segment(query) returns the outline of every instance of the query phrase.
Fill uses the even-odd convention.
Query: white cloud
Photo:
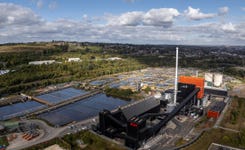
[[[173,24],[174,20],[175,17],[179,16],[179,14],[178,10],[171,8],[162,8],[158,9],[152,9],[146,12],[139,11],[135,11],[129,12],[122,14],[119,16],[107,16],[108,18],[108,24],[113,25],[133,26],[141,25],[152,26],[158,26],[169,27]]]
[[[245,7],[242,7],[241,10],[244,11],[245,11]]]
[[[144,13],[139,11],[135,11],[131,12],[128,12],[123,14],[118,17],[112,18],[114,19],[109,20],[109,24],[114,25],[119,25],[134,26],[141,24],[143,15],[144,15]]]
[[[129,12],[118,16],[112,15],[111,16],[107,15],[106,18],[110,21],[115,20],[114,24],[104,21],[94,21],[92,17],[84,15],[82,20],[61,19],[54,21],[46,21],[34,13],[31,9],[14,4],[0,3],[0,43],[13,42],[45,41],[58,40],[84,41],[99,42],[110,42],[147,44],[228,44],[245,44],[245,23],[226,23],[212,22],[197,24],[188,25],[176,24],[175,26],[171,26],[177,16],[180,14],[176,9],[167,8],[163,9],[154,9],[144,12]],[[172,28],[164,28],[161,26],[167,26]],[[84,19],[90,20],[92,21],[84,21]]]
[[[200,9],[198,8],[196,9],[189,6],[187,10],[184,11],[185,16],[189,19],[192,20],[199,20],[204,19],[213,18],[217,15],[216,14],[210,13],[205,13],[207,14],[200,12]]]
[[[145,25],[162,26],[168,27],[172,25],[173,22],[175,17],[179,16],[179,14],[178,10],[171,8],[161,8],[159,9],[152,9],[147,12],[143,17],[143,22]]]
[[[221,28],[222,28],[222,30],[231,32],[236,31],[236,29],[234,25],[230,22],[229,23],[223,24]]]
[[[226,5],[225,7],[220,7],[219,10],[218,15],[226,15],[228,13],[229,9]]]
[[[34,13],[31,9],[22,7],[11,3],[0,3],[0,28],[3,27],[15,25],[15,26],[24,25],[28,26],[34,24],[38,24],[42,22],[41,18]]]

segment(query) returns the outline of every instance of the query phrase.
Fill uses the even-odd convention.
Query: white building
[[[0,75],[2,75],[8,73],[9,73],[10,70],[0,70]]]
[[[79,58],[68,58],[68,62],[80,62],[82,60]]]
[[[113,57],[106,59],[112,61],[118,60],[121,60],[123,58],[116,57]]]
[[[29,65],[38,65],[47,64],[51,64],[55,62],[55,60],[45,60],[43,61],[33,61],[29,62]]]

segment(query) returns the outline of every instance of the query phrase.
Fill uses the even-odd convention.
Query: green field
[[[8,146],[9,144],[7,140],[6,136],[2,136],[1,138],[0,136],[0,146]]]
[[[82,140],[87,147],[83,149],[86,150],[123,150],[126,148],[123,148],[120,146],[112,142],[106,140],[91,132],[87,131],[83,132],[80,132],[75,134],[69,135],[67,135],[63,137],[64,141],[65,141],[70,144],[72,149],[79,149],[77,142],[77,140]]]
[[[240,130],[245,129],[245,98],[234,97],[231,105],[225,115],[221,123],[222,128],[223,127],[230,128],[236,130]]]
[[[125,150],[125,148],[123,148],[120,146],[116,144],[106,140],[88,131],[82,131],[75,134],[67,135],[66,135],[62,138],[56,138],[52,140],[36,145],[29,148],[23,149],[26,150],[32,150],[43,149],[47,147],[52,145],[57,144],[63,148],[67,150],[77,150],[81,149],[86,150]],[[80,147],[82,146],[83,148]]]
[[[60,138],[57,138],[53,139],[49,141],[33,146],[32,146],[28,148],[22,150],[41,150],[52,145],[56,144],[63,148],[67,150],[71,150],[71,149],[70,145],[61,139]]]
[[[8,45],[4,45],[0,46],[0,53],[5,53],[20,52],[36,51],[43,51],[47,49],[53,49],[55,46],[52,44],[46,43],[42,43],[36,44],[38,43],[33,43],[31,44],[18,44]]]
[[[245,131],[243,131],[240,133],[236,133],[220,129],[212,129],[208,131],[207,131],[193,144],[188,147],[184,148],[184,150],[207,150],[211,143],[216,143],[230,146],[244,149],[245,147]]]

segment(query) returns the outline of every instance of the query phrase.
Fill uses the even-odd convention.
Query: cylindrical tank
[[[214,86],[218,87],[221,86],[221,85],[223,81],[223,76],[224,75],[220,74],[216,73],[218,74],[214,74]]]
[[[211,73],[205,73],[205,81],[208,82],[213,82],[213,74]]]

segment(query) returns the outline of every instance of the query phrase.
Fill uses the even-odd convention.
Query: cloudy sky
[[[102,42],[112,42],[142,44],[179,44],[202,45],[245,45],[245,0],[0,0],[0,43],[19,42],[46,41],[56,40],[79,41]]]

